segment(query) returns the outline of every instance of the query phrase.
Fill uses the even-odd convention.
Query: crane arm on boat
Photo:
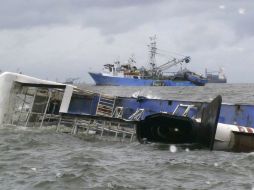
[[[157,67],[154,69],[161,70],[165,70],[177,65],[184,62],[187,63],[189,63],[191,58],[188,56],[185,57],[181,59],[177,59],[175,58],[173,59],[168,61],[168,62]]]

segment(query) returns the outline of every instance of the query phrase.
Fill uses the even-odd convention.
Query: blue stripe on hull
[[[176,108],[180,104],[191,105],[195,105],[200,111],[207,103],[188,101],[168,100],[140,98],[121,97],[117,97],[116,100],[115,107],[123,107],[124,111],[123,118],[127,119],[131,115],[137,110],[141,108],[145,110],[144,112],[143,119],[147,116],[152,114],[164,112],[168,113],[172,113]],[[219,119],[220,123],[230,124],[244,126],[254,128],[254,105],[234,105],[222,104]],[[72,97],[68,113],[79,114],[88,114],[95,115],[97,106],[99,99],[99,94],[89,97]],[[189,118],[195,117],[201,117],[196,114],[198,114],[197,109],[191,109],[188,114]],[[180,116],[185,109],[180,109],[178,113]]]
[[[96,84],[97,85],[101,85],[120,86],[153,86],[155,80],[148,79],[144,79],[126,78],[117,77],[105,76],[101,75],[103,74],[97,73],[89,73],[91,77],[92,77]],[[167,80],[163,80],[164,84],[164,86],[196,86],[196,85],[189,81],[177,81]]]

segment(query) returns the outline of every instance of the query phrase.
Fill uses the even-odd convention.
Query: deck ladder
[[[96,115],[99,115],[103,116],[112,117],[114,110],[115,103],[116,97],[114,96],[100,95],[96,111]]]
[[[144,109],[138,109],[127,119],[132,120],[139,121],[141,118],[144,112]]]
[[[194,108],[196,106],[192,105],[181,104],[177,105],[177,106],[173,112],[172,114],[175,115],[179,112],[180,108],[186,109],[183,111],[182,117],[183,116],[187,116],[191,108]]]
[[[117,118],[121,118],[122,120],[123,114],[123,107],[121,107],[117,106],[114,110],[112,117]]]

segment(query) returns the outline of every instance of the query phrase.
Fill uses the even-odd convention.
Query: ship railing
[[[98,115],[98,119],[83,119],[78,117],[68,116],[61,116],[57,125],[56,131],[61,131],[66,129],[61,129],[63,125],[64,126],[68,128],[69,128],[69,132],[74,135],[82,134],[89,135],[98,135],[102,137],[106,135],[114,136],[115,140],[120,138],[122,142],[123,140],[124,142],[125,138],[129,138],[129,141],[132,142],[134,138],[135,134],[135,127],[133,126],[127,125],[129,126],[124,126],[120,125],[120,122],[116,122],[106,121],[102,120]]]
[[[142,117],[144,113],[145,110],[140,108],[138,109],[130,116],[129,117],[128,119],[130,120],[139,121]]]
[[[60,115],[55,114],[35,112],[23,110],[22,111],[18,110],[14,110],[12,113],[8,113],[12,116],[10,121],[11,122],[6,125],[21,126],[28,127],[33,126],[37,126],[42,127],[45,123],[47,126],[51,125],[55,125],[57,124],[60,117]]]
[[[177,115],[181,114],[183,116],[187,117],[189,113],[192,108],[195,108],[195,105],[181,104],[179,104],[179,106],[178,104],[172,114],[173,115]],[[182,108],[182,111],[183,109],[182,114],[180,113]]]
[[[112,117],[114,110],[115,102],[116,98],[115,96],[111,96],[105,95],[100,94],[99,99],[96,110],[96,115],[100,115],[105,116]]]
[[[132,142],[136,134],[136,132],[135,125],[123,123],[124,122],[108,121],[103,121],[100,117],[101,115],[97,115],[99,119],[81,119],[77,117],[69,116],[71,117],[65,116],[61,116],[59,120],[59,122],[57,126],[57,131],[60,131],[60,127],[63,125],[70,127],[71,127],[71,131],[68,131],[72,134],[76,135],[81,131],[85,134],[96,134],[102,137],[108,134],[112,136],[116,139],[120,138],[123,142],[125,138],[129,138],[129,141]],[[123,113],[124,108],[119,106],[115,108],[111,117],[113,118],[117,118],[122,119]],[[138,109],[127,119],[132,120],[139,120],[141,117],[144,111],[144,109]],[[110,117],[107,114],[106,117]]]

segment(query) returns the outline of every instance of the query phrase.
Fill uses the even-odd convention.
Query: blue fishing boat
[[[104,73],[95,73],[89,72],[90,76],[92,77],[96,84],[96,85],[109,86],[204,86],[207,80],[190,74],[186,74],[186,79],[182,80],[166,79],[165,80],[161,79],[156,79],[158,80],[153,79],[149,79],[139,78],[135,76],[133,77],[122,77],[105,75]]]
[[[89,72],[96,85],[101,85],[124,86],[203,86],[207,83],[207,79],[202,76],[190,71],[186,69],[182,69],[182,64],[189,63],[191,58],[188,55],[178,59],[174,57],[165,63],[157,66],[155,55],[159,54],[156,45],[155,37],[151,37],[151,42],[149,46],[150,47],[149,64],[149,68],[143,67],[139,68],[135,65],[136,62],[133,56],[129,59],[127,64],[121,64],[120,61],[117,61],[113,64],[105,64],[102,72],[97,73],[93,72]],[[166,74],[168,69],[179,64],[181,65],[181,69],[175,73]]]

